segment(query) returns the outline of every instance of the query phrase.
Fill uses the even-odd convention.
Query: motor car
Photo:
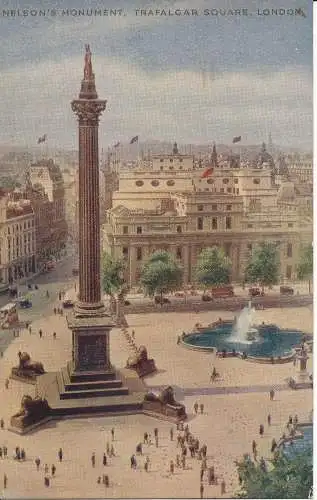
[[[292,287],[286,286],[280,286],[280,294],[283,295],[294,295],[294,289]]]
[[[62,302],[63,309],[64,308],[72,308],[74,307],[74,303],[71,299],[67,299]]]
[[[19,307],[24,309],[29,308],[33,307],[32,306],[32,302],[28,299],[22,299],[18,301],[18,303]]]
[[[264,296],[264,292],[258,287],[253,287],[249,288],[249,294],[251,297],[260,296]]]
[[[155,296],[154,298],[154,302],[157,304],[169,304],[170,302],[170,300],[169,299],[165,297]]]
[[[211,301],[214,299],[208,294],[203,294],[202,297],[202,301],[207,301],[205,302]]]
[[[234,289],[232,285],[225,285],[223,286],[217,287],[213,287],[211,291],[211,294],[213,298],[220,298],[233,297],[234,295]]]

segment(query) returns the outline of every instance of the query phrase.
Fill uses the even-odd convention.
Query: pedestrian
[[[53,338],[55,341],[56,337],[56,332],[53,332]]]
[[[149,470],[150,461],[149,457],[146,457],[146,459],[144,465],[144,469],[147,473]]]
[[[110,457],[114,457],[115,456],[115,452],[114,447],[115,446],[111,445],[110,450]]]
[[[203,498],[204,490],[204,486],[202,482],[200,484],[200,496],[201,500]]]
[[[25,461],[26,457],[26,454],[24,448],[22,448],[21,451],[20,455],[21,459],[21,460]]]
[[[293,361],[293,365],[295,368],[296,364],[296,356],[294,356]]]
[[[46,293],[46,297],[49,298],[49,291],[47,289]]]
[[[97,480],[97,484],[101,484],[101,476],[99,476]]]
[[[63,299],[62,298],[61,292],[60,290],[58,296],[59,300]]]
[[[6,446],[3,446],[3,452],[4,458],[7,458],[7,453],[8,451]]]
[[[54,310],[54,315],[56,315],[57,311],[56,307],[54,307],[53,312]]]
[[[178,469],[181,465],[180,459],[180,455],[178,453],[176,456],[176,467],[178,467]]]
[[[105,452],[103,455],[103,465],[106,466],[107,464],[107,457]]]
[[[154,430],[154,434],[155,438],[158,437],[158,428],[155,428]]]
[[[136,469],[137,467],[137,463],[135,455],[132,455],[130,458],[131,468]]]
[[[135,339],[135,330],[132,330],[132,334],[131,335],[132,339]]]
[[[261,437],[263,436],[264,432],[264,427],[262,423],[259,427],[259,433]]]
[[[200,413],[203,414],[204,412],[204,405],[202,402],[200,405]]]
[[[205,458],[203,458],[201,466],[204,470],[204,471],[207,470],[207,459]]]
[[[61,447],[58,452],[59,463],[60,462],[62,462],[63,458],[63,452]]]
[[[271,426],[271,415],[269,414],[267,418],[268,426]]]
[[[4,419],[2,418],[1,417],[0,424],[1,429],[4,429]]]
[[[224,480],[224,478],[221,483],[221,495],[224,495],[226,492],[226,484]]]
[[[202,455],[205,459],[207,455],[207,446],[205,443],[201,448]]]
[[[181,460],[183,470],[184,468],[185,470],[186,464],[186,455],[183,454]]]
[[[45,476],[44,479],[44,485],[47,487],[51,486],[50,485],[50,481],[48,476]]]
[[[43,333],[41,329],[39,331],[39,337],[42,338]]]
[[[3,355],[3,351],[0,351],[0,356],[2,359]]]
[[[173,474],[174,474],[174,463],[172,459],[170,462],[170,473]]]
[[[294,424],[296,428],[298,424],[298,418],[297,414],[296,414],[293,421],[294,421]]]
[[[30,336],[32,333],[32,329],[30,325],[28,329],[29,331]]]
[[[274,400],[275,392],[273,388],[271,389],[269,395],[270,393],[270,400],[273,401]]]
[[[171,428],[170,431],[170,440],[173,441],[174,433],[173,428]]]
[[[143,442],[144,444],[148,444],[148,434],[146,431],[144,434],[144,438]]]
[[[3,479],[3,486],[5,490],[7,488],[8,480],[7,476],[8,475],[4,474]]]
[[[155,436],[155,442],[157,449],[159,445],[158,436]]]
[[[48,474],[49,470],[49,468],[48,464],[45,464],[44,470],[45,474]]]
[[[51,467],[51,471],[52,477],[54,477],[56,472],[56,466],[53,464]]]
[[[115,430],[113,427],[111,430],[112,441],[114,441]]]
[[[198,406],[199,408],[198,402],[195,402],[194,407],[194,411],[196,415],[198,412]]]
[[[93,452],[91,458],[92,467],[94,468],[95,466],[95,460],[96,462],[95,456],[95,452]]]
[[[0,448],[0,459],[4,458],[3,457],[3,450],[1,446]]]
[[[8,389],[9,387],[9,381],[8,377],[5,381],[5,389]]]
[[[292,416],[289,416],[288,422],[291,426],[293,422],[293,420]]]
[[[106,486],[104,487],[109,487],[109,476],[107,475],[103,475],[103,484]]]
[[[275,453],[274,452],[277,447],[277,443],[275,439],[273,437],[271,447],[271,453]]]
[[[63,308],[61,308],[60,313],[62,317],[63,315]]]
[[[35,460],[35,464],[36,464],[37,471],[39,471],[40,464],[41,462],[39,457],[38,456]]]
[[[215,483],[215,477],[214,466],[210,466],[212,467],[209,467],[208,472],[208,484],[210,485]]]

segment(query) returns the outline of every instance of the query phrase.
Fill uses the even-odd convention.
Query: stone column
[[[185,245],[183,248],[183,261],[184,271],[183,280],[185,285],[188,284],[189,280],[189,250],[188,245]]]

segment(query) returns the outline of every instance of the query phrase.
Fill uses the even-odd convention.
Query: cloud
[[[302,146],[309,147],[312,134],[312,82],[310,72],[304,67],[291,67],[278,71],[268,71],[264,69],[257,71],[206,72],[189,70],[159,71],[146,71],[138,66],[114,58],[95,56],[93,62],[99,96],[109,101],[100,125],[100,146],[106,146],[118,140],[125,142],[138,133],[142,141],[150,138],[197,143],[216,141],[221,142],[230,142],[233,136],[241,134],[247,143],[260,143],[271,131],[274,142],[290,146]],[[2,72],[0,83],[1,100],[0,105],[0,142],[34,145],[38,136],[47,133],[51,147],[77,148],[77,123],[70,107],[70,101],[78,96],[83,70],[83,57],[70,57],[57,62],[27,63]]]

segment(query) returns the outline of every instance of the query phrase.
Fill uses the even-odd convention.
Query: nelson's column
[[[56,383],[51,386],[49,391],[37,391],[48,399],[53,415],[77,414],[98,411],[133,411],[141,409],[144,395],[144,385],[137,381],[130,390],[131,375],[125,369],[118,371],[111,365],[109,350],[109,332],[114,325],[110,316],[106,312],[101,296],[100,255],[99,171],[98,156],[98,127],[100,115],[106,109],[106,101],[98,99],[92,67],[90,47],[86,44],[84,74],[78,99],[72,100],[71,107],[78,118],[79,136],[79,289],[78,298],[73,311],[67,318],[68,326],[72,332],[72,359],[65,368],[56,374]],[[44,374],[39,384],[48,386],[49,376]]]

